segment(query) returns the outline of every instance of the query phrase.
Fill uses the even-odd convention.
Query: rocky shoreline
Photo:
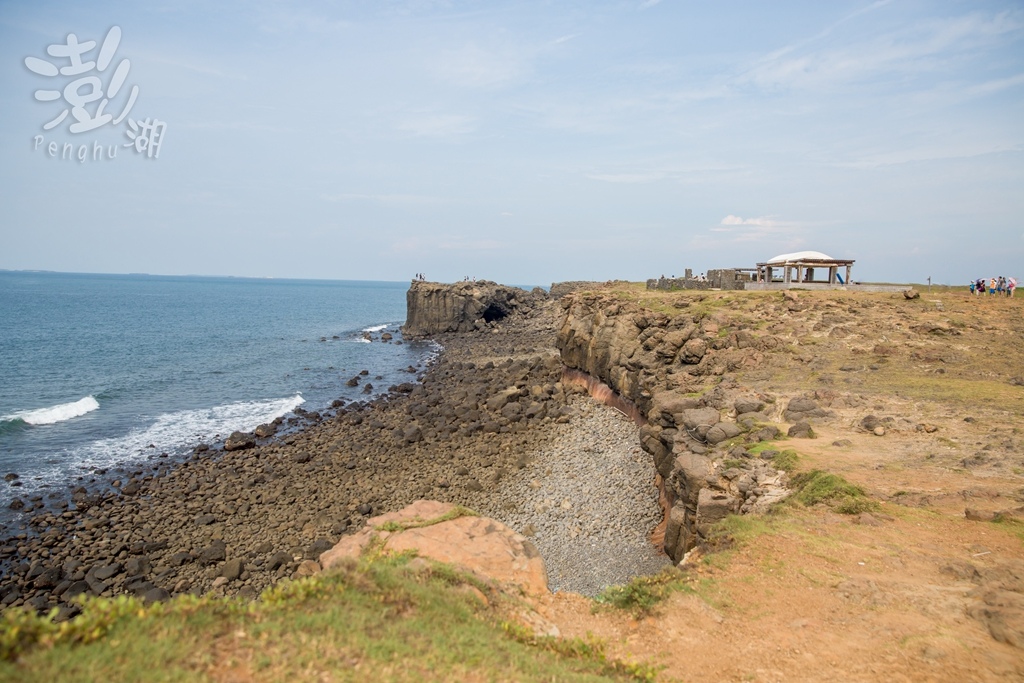
[[[200,450],[188,461],[134,469],[104,493],[78,489],[68,510],[41,507],[28,522],[32,533],[14,534],[0,542],[0,602],[4,607],[24,605],[42,611],[57,607],[63,619],[78,612],[73,597],[81,593],[109,596],[128,593],[156,601],[180,593],[256,596],[275,581],[314,571],[317,558],[346,534],[359,530],[369,516],[398,509],[423,497],[478,509],[532,535],[546,556],[553,586],[591,593],[667,562],[646,539],[659,514],[650,459],[637,451],[636,428],[612,411],[583,396],[584,389],[561,383],[562,364],[553,343],[561,310],[556,303],[536,294],[503,307],[502,314],[469,332],[431,334],[445,349],[417,383],[404,384],[382,399],[337,409],[336,415],[312,416],[314,423],[300,431],[234,450]],[[641,551],[636,560],[612,567],[588,558],[588,547],[602,556],[611,548],[623,554]],[[594,478],[624,494],[627,500],[593,494]],[[612,464],[595,457],[607,451],[617,456]],[[591,507],[603,499],[608,504],[600,510]]]

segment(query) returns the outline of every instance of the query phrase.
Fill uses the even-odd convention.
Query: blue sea
[[[364,400],[387,391],[388,386],[412,380],[407,367],[424,367],[437,349],[431,342],[399,343],[408,283],[76,274],[0,271],[0,476],[17,472],[21,486],[0,482],[0,520],[11,521],[7,506],[13,498],[68,491],[68,487],[98,469],[135,465],[166,453],[173,458],[189,453],[197,444],[221,441],[234,430],[247,431],[296,409],[324,410],[336,399]],[[347,387],[346,381],[364,369],[370,371],[358,387]],[[379,340],[384,331],[395,336],[390,344]],[[363,392],[367,381],[375,387],[369,395]]]

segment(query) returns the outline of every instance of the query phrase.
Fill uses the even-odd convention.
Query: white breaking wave
[[[361,330],[363,332],[378,332],[383,330],[390,326],[388,324],[383,324],[381,325],[368,327]]]
[[[288,398],[241,402],[211,408],[180,411],[159,416],[150,426],[134,429],[124,436],[98,440],[65,452],[77,470],[84,470],[121,465],[164,452],[181,452],[198,444],[226,438],[233,431],[251,431],[257,426],[288,414],[305,401],[300,394]],[[26,482],[24,493],[35,491],[40,485],[66,483],[71,475],[67,468],[68,462],[44,467],[31,482]]]
[[[58,423],[78,417],[99,409],[99,402],[92,396],[87,396],[77,401],[41,409],[22,411],[0,418],[0,421],[11,421],[19,419],[29,425],[46,425]]]
[[[161,415],[148,427],[135,429],[124,436],[95,441],[79,450],[78,454],[88,463],[108,462],[134,456],[144,452],[153,444],[159,452],[172,451],[219,438],[226,438],[233,431],[251,431],[257,426],[287,414],[306,401],[298,394],[289,398],[242,402],[209,408],[182,411]]]

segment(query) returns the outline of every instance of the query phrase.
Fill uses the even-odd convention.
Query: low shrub
[[[606,587],[594,600],[600,605],[606,605],[629,611],[638,619],[650,614],[654,607],[674,592],[686,589],[685,572],[677,567],[671,566],[654,575],[636,577],[626,584]]]
[[[807,506],[811,506],[822,503],[842,514],[856,514],[877,509],[877,503],[868,499],[862,488],[850,483],[840,476],[815,469],[809,472],[797,474],[792,479],[792,483],[797,492],[794,499]]]

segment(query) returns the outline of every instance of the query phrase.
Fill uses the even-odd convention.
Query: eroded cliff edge
[[[732,371],[755,366],[780,342],[771,335],[720,325],[716,318],[699,311],[656,312],[602,293],[572,293],[560,299],[564,312],[556,343],[564,364],[600,380],[632,404],[646,421],[639,431],[642,448],[652,456],[660,479],[666,515],[664,542],[665,552],[676,562],[704,538],[712,525],[730,513],[761,511],[788,494],[786,474],[752,451],[751,445],[770,441],[780,435],[780,426],[770,418],[781,412],[789,423],[829,416],[812,397],[795,398],[783,411],[774,397],[741,386],[729,376]]]

